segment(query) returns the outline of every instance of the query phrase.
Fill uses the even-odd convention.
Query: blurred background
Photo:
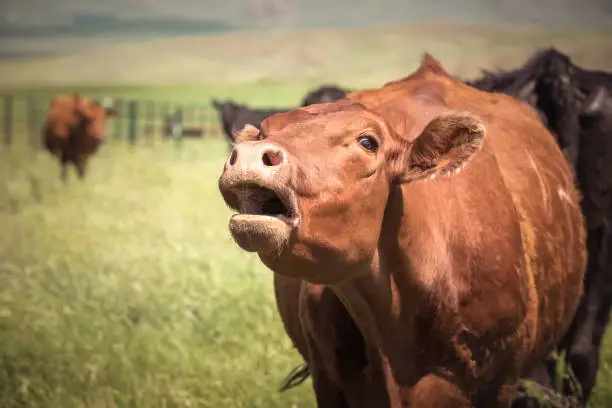
[[[582,68],[612,70],[612,3],[608,0],[276,0],[2,0],[0,12],[0,407],[315,407],[310,382],[284,393],[277,392],[282,379],[301,361],[284,332],[274,304],[271,273],[253,255],[237,250],[226,225],[231,211],[224,206],[216,184],[229,148],[211,99],[230,100],[253,107],[288,109],[299,106],[305,93],[327,83],[350,90],[381,85],[415,71],[424,50],[437,57],[452,74],[466,80],[481,76],[481,70],[518,68],[539,49],[554,46]],[[117,115],[107,120],[105,141],[92,159],[84,181],[71,172],[66,183],[61,182],[59,163],[42,146],[42,128],[51,97],[73,91],[117,108]],[[608,335],[591,407],[612,407],[612,337]]]

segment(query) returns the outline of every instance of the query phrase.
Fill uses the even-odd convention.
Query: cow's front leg
[[[60,176],[63,183],[67,183],[68,173],[68,168],[70,161],[70,157],[64,154],[61,154],[60,159],[61,163],[60,164],[61,168],[61,172]]]
[[[349,408],[347,401],[340,387],[333,383],[327,374],[324,371],[312,372],[313,387],[316,395],[317,408]]]
[[[78,175],[81,180],[83,180],[85,176],[87,168],[87,162],[85,158],[83,157],[78,157],[74,162],[75,165],[77,170]]]

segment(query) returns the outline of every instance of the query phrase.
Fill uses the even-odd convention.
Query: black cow
[[[234,142],[233,132],[240,130],[248,123],[260,129],[260,124],[264,119],[277,113],[286,112],[295,108],[287,108],[265,109],[251,108],[244,104],[240,104],[230,101],[220,102],[213,98],[212,103],[213,107],[220,113],[220,117],[224,133],[230,142],[230,144]],[[305,106],[318,103],[323,103],[332,102],[343,98],[350,91],[331,85],[324,85],[311,91],[303,98],[301,106]]]
[[[247,124],[251,124],[259,128],[261,123],[264,119],[277,113],[285,112],[288,109],[264,109],[252,108],[244,104],[239,104],[229,100],[223,102],[213,99],[212,102],[213,107],[219,112],[223,130],[230,143],[233,143],[234,139],[233,133],[241,129]]]
[[[567,351],[567,359],[582,389],[581,403],[585,406],[596,383],[601,342],[610,317],[612,296],[612,74],[600,71],[589,71],[574,65],[569,57],[552,48],[536,53],[522,68],[496,73],[485,71],[482,78],[466,83],[481,90],[507,93],[525,101],[536,109],[563,149],[575,171],[578,184],[583,196],[581,204],[588,228],[587,245],[589,253],[584,294],[572,324],[558,348]],[[548,363],[548,375],[536,377],[539,381],[551,384],[555,376],[553,363]],[[533,400],[518,401],[516,406],[537,406]],[[572,392],[570,383],[566,380],[564,393]]]
[[[344,98],[350,91],[333,85],[323,85],[318,88],[307,93],[305,97],[302,100],[301,106],[306,106],[314,104],[323,103],[327,103],[336,101]]]
[[[483,78],[465,82],[478,89],[509,94],[528,103],[537,110],[544,122],[556,136],[561,147],[565,150],[572,165],[576,165],[580,135],[579,119],[582,105],[587,97],[595,92],[602,86],[612,91],[612,75],[602,71],[593,71],[585,70],[573,64],[569,57],[553,48],[551,48],[537,53],[518,69],[498,72],[483,71]]]

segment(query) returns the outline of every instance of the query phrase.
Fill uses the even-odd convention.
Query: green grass
[[[283,394],[276,391],[281,380],[300,360],[283,331],[273,300],[271,273],[262,266],[256,256],[239,251],[228,234],[227,221],[230,211],[222,202],[216,184],[227,149],[224,140],[142,143],[133,148],[112,139],[93,159],[87,181],[80,184],[73,173],[67,187],[59,182],[59,165],[43,151],[31,150],[22,138],[10,149],[0,148],[0,390],[1,408],[24,407],[314,407],[310,382]],[[609,407],[612,401],[612,337],[608,335],[597,389],[591,407]]]
[[[27,127],[21,104],[13,148],[0,147],[0,407],[91,408],[124,407],[314,407],[310,382],[285,393],[276,392],[280,382],[300,360],[284,332],[274,304],[271,273],[253,255],[240,252],[229,236],[227,221],[230,214],[217,191],[217,182],[228,147],[223,139],[147,143],[142,139],[134,148],[112,138],[93,159],[86,182],[80,183],[72,172],[68,186],[59,182],[59,165],[44,152],[27,147],[28,130],[38,139],[38,126]],[[105,50],[92,61],[85,55],[18,64],[0,63],[0,78],[9,91],[19,96],[31,95],[42,101],[59,92],[78,90],[88,95],[207,104],[211,97],[229,97],[258,106],[296,106],[306,90],[330,79],[348,87],[375,86],[413,71],[423,50],[431,51],[457,75],[477,74],[478,69],[521,64],[538,44],[554,43],[588,66],[611,69],[612,59],[601,32],[580,33],[527,31],[511,34],[505,29],[482,30],[439,25],[406,29],[335,31],[260,34],[224,38],[168,40]],[[612,407],[612,334],[608,334],[596,391],[590,407]],[[204,56],[229,69],[224,75],[199,63]],[[194,60],[160,58],[169,48],[186,57],[197,48]],[[170,75],[146,71],[152,63],[160,63]],[[122,58],[132,52],[140,61],[132,66]],[[189,77],[179,63],[190,65],[187,71],[202,71],[197,77]],[[71,63],[80,63],[84,70],[63,71]],[[171,84],[169,78],[192,83]]]
[[[213,140],[205,143],[192,141],[181,146],[170,143],[130,149],[119,143],[106,145],[93,161],[87,182],[79,183],[73,174],[68,187],[60,184],[57,164],[43,152],[36,154],[16,146],[12,152],[0,151],[0,301],[0,406],[5,407],[254,407],[313,406],[308,386],[283,394],[276,392],[282,378],[300,361],[283,331],[274,305],[270,273],[252,256],[237,250],[226,229],[229,212],[217,192],[216,183],[227,147],[223,141]]]

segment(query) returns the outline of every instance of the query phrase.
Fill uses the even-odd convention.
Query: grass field
[[[276,391],[281,380],[299,361],[281,327],[271,293],[271,275],[253,257],[236,250],[226,229],[229,213],[217,192],[216,179],[222,166],[226,144],[214,140],[206,143],[145,147],[132,150],[120,144],[105,146],[93,164],[87,182],[81,185],[74,177],[68,187],[59,184],[57,164],[44,154],[2,152],[0,156],[0,290],[0,407],[262,407],[313,406],[308,386],[282,395]]]
[[[271,272],[262,267],[256,256],[239,251],[229,236],[227,221],[230,214],[219,195],[216,184],[228,148],[223,140],[189,141],[179,144],[160,142],[129,147],[123,142],[111,140],[92,161],[88,178],[81,184],[72,173],[68,186],[59,182],[59,166],[44,152],[29,149],[18,129],[19,141],[9,149],[0,146],[0,407],[98,408],[128,407],[314,407],[310,383],[285,393],[277,392],[278,384],[300,360],[284,333],[273,301]],[[296,71],[297,82],[290,84],[270,71],[270,79],[235,83],[151,86],[137,82],[124,86],[81,80],[77,87],[52,77],[36,88],[26,87],[29,78],[24,74],[11,83],[17,94],[31,93],[45,98],[59,91],[76,89],[92,94],[143,99],[206,102],[212,96],[228,96],[258,105],[294,106],[315,79],[333,79],[336,74],[309,76]],[[376,85],[414,70],[416,62],[412,56],[399,59],[387,68],[369,74],[357,65],[342,86]],[[612,335],[608,335],[597,388],[590,407],[612,407]],[[507,53],[486,65],[521,64],[529,48],[507,37]],[[476,60],[454,53],[441,55],[460,73],[476,72],[487,56],[480,53]],[[581,57],[602,68],[612,68],[610,55],[603,52],[589,56],[583,49]],[[376,51],[330,35],[330,44],[347,41],[349,48],[363,47],[362,53],[376,60]],[[0,75],[18,74],[13,62],[0,65]],[[387,34],[396,48],[401,37],[391,29]],[[419,55],[422,44],[410,48],[406,55]],[[577,48],[587,40],[576,37],[572,46]],[[25,63],[24,70],[34,74],[35,68]],[[587,33],[594,42],[601,43],[605,40]]]

